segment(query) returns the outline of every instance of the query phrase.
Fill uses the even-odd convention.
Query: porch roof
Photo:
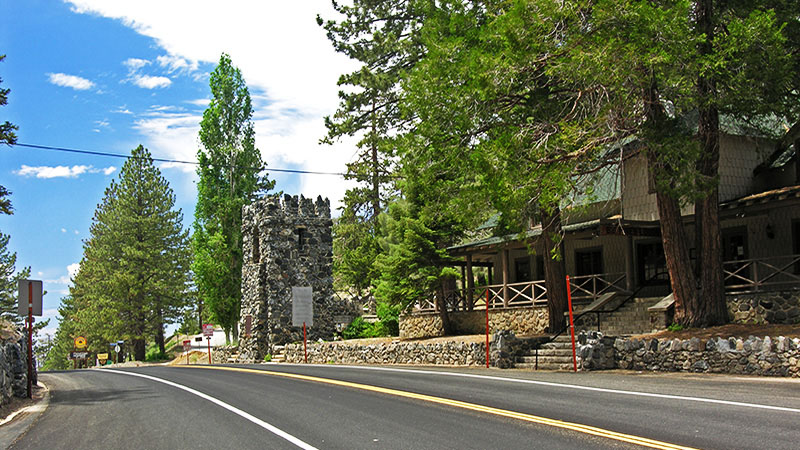
[[[732,209],[770,202],[795,199],[800,199],[800,185],[794,185],[761,192],[754,194],[747,195],[743,197],[726,202],[720,203],[720,209]]]
[[[521,235],[517,233],[503,236],[493,236],[481,239],[454,246],[448,247],[448,252],[452,253],[466,253],[472,250],[480,250],[511,242],[519,242],[542,235],[541,225],[539,225]],[[578,223],[563,225],[564,232],[576,232],[597,227],[602,223],[606,223],[613,217],[602,220],[598,219]]]

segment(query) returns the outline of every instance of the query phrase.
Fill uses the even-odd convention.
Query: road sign
[[[99,353],[98,352],[97,357],[103,364],[109,357],[109,354],[107,353]]]
[[[184,340],[183,343],[183,347],[184,351],[187,351],[191,349],[191,340]]]
[[[70,353],[70,359],[87,359],[89,354],[89,352],[83,351],[75,351]]]
[[[79,336],[74,339],[74,343],[75,347],[79,349],[83,349],[85,348],[87,344],[86,340],[83,336]]]
[[[313,292],[312,287],[308,286],[303,287],[293,286],[292,289],[292,325],[296,327],[301,327],[305,324],[307,328],[313,326]]]
[[[117,344],[114,348],[114,350],[117,354],[118,353],[121,351],[121,347],[118,345]]]
[[[28,313],[29,299],[32,303],[32,315],[37,316],[42,316],[42,303],[43,289],[41,280],[27,280],[21,279],[18,283],[18,291],[19,295],[18,300],[18,314],[23,317],[27,317]],[[29,290],[29,284],[31,289]]]
[[[214,331],[214,325],[212,324],[204,324],[202,329],[202,333],[204,337],[213,337]]]

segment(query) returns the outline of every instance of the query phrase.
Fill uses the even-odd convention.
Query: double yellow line
[[[195,365],[197,366],[179,366],[183,368],[192,368],[218,370],[259,374],[333,385],[417,400],[510,418],[521,420],[527,422],[564,429],[657,449],[668,450],[697,450],[692,448],[632,435],[616,432],[600,428],[527,414],[466,402],[410,392],[337,380],[305,375],[234,367],[206,366]]]

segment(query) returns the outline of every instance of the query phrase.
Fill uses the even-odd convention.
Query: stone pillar
[[[308,340],[331,339],[335,332],[334,315],[355,315],[353,306],[334,298],[332,272],[332,239],[329,201],[318,197],[316,201],[299,196],[268,196],[243,208],[243,250],[242,301],[240,316],[240,359],[245,362],[262,360],[267,353],[274,353],[273,346],[302,340],[302,329],[292,327],[292,286],[312,286],[314,321],[308,331]],[[249,320],[250,336],[244,335]]]

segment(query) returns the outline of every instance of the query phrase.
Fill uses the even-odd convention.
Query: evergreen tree
[[[8,250],[8,244],[11,236],[0,233],[0,318],[13,322],[18,325],[23,325],[23,318],[18,315],[18,281],[22,279],[27,279],[30,275],[30,268],[27,267],[16,273],[15,267],[17,255]]]
[[[341,75],[338,84],[348,89],[339,92],[340,104],[336,113],[324,119],[329,134],[321,141],[329,144],[344,136],[359,136],[354,160],[348,164],[346,178],[358,182],[357,186],[348,190],[343,201],[343,210],[334,227],[334,268],[337,282],[341,288],[351,288],[359,296],[366,295],[377,276],[375,261],[380,252],[378,237],[381,233],[378,217],[385,207],[397,194],[393,178],[395,154],[391,137],[409,123],[401,114],[399,108],[399,83],[403,74],[419,60],[424,49],[418,41],[418,35],[429,1],[414,0],[395,2],[356,0],[349,6],[333,1],[333,7],[343,18],[338,21],[317,18],[335,49],[360,63],[361,67],[352,73]]]
[[[12,145],[16,143],[16,136],[15,132],[18,128],[17,126],[6,121],[0,125],[0,144]],[[11,194],[4,186],[0,185],[0,214],[11,214],[12,212],[11,202],[7,197]],[[8,95],[11,89],[4,88],[6,89],[0,88],[0,106],[6,105],[8,100]],[[5,59],[5,55],[0,55],[0,63]],[[0,78],[0,83],[2,83],[2,78]]]
[[[216,322],[223,327],[229,340],[232,331],[236,337],[241,299],[242,243],[242,208],[275,185],[263,171],[265,167],[255,143],[250,95],[240,70],[233,66],[229,56],[222,53],[219,63],[210,76],[211,101],[203,116],[199,135],[202,147],[198,152],[199,169],[198,198],[195,213],[194,233],[192,239],[194,258],[192,265],[199,301],[198,309],[207,308]]]
[[[84,243],[84,255],[70,291],[71,304],[61,310],[63,327],[67,318],[68,328],[87,338],[90,351],[107,350],[107,343],[123,339],[132,343],[135,360],[145,360],[145,341],[152,336],[163,351],[163,331],[166,324],[178,319],[183,306],[188,285],[190,254],[188,232],[182,229],[182,212],[174,209],[175,197],[167,182],[154,165],[150,153],[140,145],[123,166],[117,180],[112,181],[96,210],[90,229],[90,238]],[[63,351],[63,344],[56,343],[56,347]],[[68,340],[63,332],[61,340]]]

